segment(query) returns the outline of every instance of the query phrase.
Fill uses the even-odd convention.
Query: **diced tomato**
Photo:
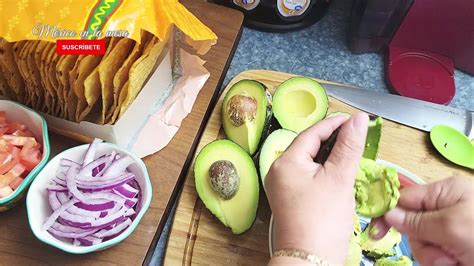
[[[7,158],[5,161],[1,162],[0,167],[0,175],[2,175],[11,170],[14,166],[20,162],[20,154],[21,150],[19,148],[15,147],[13,147],[11,151],[11,157]]]
[[[29,153],[24,156],[21,156],[20,161],[26,168],[26,170],[30,171],[41,161],[42,155],[40,150],[33,148]]]
[[[26,130],[27,128],[26,126],[20,123],[16,122],[12,122],[8,123],[8,125],[9,131],[8,129],[7,133],[10,134],[16,131],[21,130]]]
[[[12,150],[13,146],[12,144],[11,144],[2,137],[0,139],[0,152],[10,152]]]
[[[0,188],[2,188],[9,185],[13,180],[17,178],[18,177],[10,173],[8,173],[4,175],[0,175]]]
[[[16,122],[8,122],[4,111],[0,111],[0,187],[11,186],[14,190],[28,174],[42,159],[41,145],[35,138],[31,131],[27,129],[26,125]]]
[[[0,188],[0,198],[4,198],[8,196],[13,193],[13,190],[8,186],[4,186],[6,187]]]
[[[398,173],[398,177],[400,182],[401,187],[407,187],[415,184],[416,183],[404,175],[400,173]]]
[[[7,120],[6,116],[6,112],[4,111],[0,111],[0,123],[6,122]]]
[[[4,135],[8,130],[8,127],[1,125],[0,126],[0,136]]]
[[[8,173],[10,173],[15,176],[20,177],[21,177],[26,170],[26,168],[23,164],[19,163],[15,165]]]
[[[27,130],[17,130],[12,133],[11,134],[15,136],[32,137],[34,137],[33,133],[30,131],[26,129]]]
[[[20,177],[16,177],[13,181],[9,183],[10,188],[14,190],[16,190],[20,185],[24,179]]]
[[[36,146],[37,140],[33,137],[28,137],[9,135],[3,135],[3,138],[9,142],[11,144],[17,146],[21,146],[25,145],[28,141],[33,142],[34,142]]]

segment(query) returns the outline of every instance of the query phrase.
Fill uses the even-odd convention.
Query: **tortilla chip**
[[[81,63],[86,57],[86,55],[80,55],[77,59],[73,68],[70,70],[69,75],[69,79],[70,89],[68,93],[68,101],[67,99],[68,104],[67,108],[68,114],[68,119],[75,122],[77,121],[76,116],[76,111],[78,103],[78,96],[76,95],[74,85],[75,87],[75,82],[79,75],[78,71]]]
[[[11,92],[12,92],[6,80],[3,69],[3,67],[0,63],[0,95],[1,95],[9,99],[11,99],[13,98]]]
[[[81,115],[85,108],[86,108],[87,104],[84,91],[85,89],[84,82],[87,77],[95,70],[96,66],[101,62],[102,56],[92,55],[87,55],[81,60],[76,69],[73,69],[74,74],[71,75],[74,79],[72,86],[74,92],[78,100],[77,105],[75,117],[75,121],[81,121]]]
[[[158,57],[160,56],[166,43],[157,39],[158,42],[153,44],[152,48],[148,52],[146,51],[132,66],[130,70],[129,77],[129,84],[128,89],[127,96],[122,104],[120,108],[120,113],[119,117],[123,115],[126,111],[130,105],[135,99],[143,87],[145,83],[155,69],[157,62]]]
[[[10,43],[3,39],[0,39],[0,65],[2,65],[2,71],[3,69],[5,79],[9,86],[13,91],[10,99],[24,102],[24,93],[25,95],[24,87],[24,83],[20,73],[19,72],[17,64],[15,61],[14,54],[13,43]]]
[[[111,119],[110,118],[110,123],[115,123],[119,116],[120,115],[121,107],[123,104],[128,95],[130,77],[129,72],[127,74],[127,79],[125,84],[119,89],[119,93],[117,99],[117,106],[116,106]],[[144,47],[143,52],[140,56],[139,58],[132,62],[130,68],[138,61],[147,56],[151,50],[154,45],[158,42],[158,38],[152,37],[147,43]]]
[[[45,103],[47,107],[48,111],[47,112],[52,115],[54,115],[54,111],[52,86],[49,80],[49,76],[47,70],[47,62],[48,56],[51,51],[56,49],[54,43],[47,43],[47,44],[40,57],[41,58],[39,66],[40,66],[41,79],[44,90],[45,99]]]
[[[41,111],[45,112],[44,95],[44,91],[41,85],[41,78],[39,70],[37,67],[35,57],[37,49],[41,46],[41,41],[35,41],[35,45],[31,48],[29,53],[27,56],[27,67],[31,81],[33,90],[32,94],[35,99],[36,103],[35,109]]]
[[[46,86],[45,86],[42,74],[41,56],[43,55],[44,50],[48,48],[49,42],[43,41],[41,41],[36,50],[34,56],[35,65],[38,70],[39,74],[39,81],[40,85],[39,89],[41,90],[43,95],[43,99],[42,99],[44,107],[44,111],[49,114],[50,107],[50,103],[47,98],[48,92],[47,94]]]
[[[128,76],[130,69],[132,65],[143,53],[144,49],[150,41],[152,36],[149,32],[143,31],[142,36],[141,43],[135,43],[134,47],[129,56],[118,70],[114,77],[113,82],[113,101],[112,105],[110,109],[106,115],[105,123],[112,124],[116,121],[113,119],[115,111],[118,107],[119,97],[121,93],[121,89],[125,86],[124,85],[128,80]]]
[[[33,107],[30,88],[31,88],[31,81],[29,78],[29,76],[26,65],[26,55],[28,52],[30,48],[35,43],[28,41],[26,41],[26,43],[20,47],[20,45],[16,46],[17,43],[15,43],[14,48],[15,61],[16,61],[19,71],[20,75],[21,75],[25,85],[23,89],[25,92],[25,98],[23,103],[32,107]]]
[[[130,53],[130,51],[134,45],[135,41],[131,40],[132,39],[122,38],[111,51],[102,61],[99,65],[98,70],[99,77],[101,89],[102,102],[102,106],[101,115],[96,123],[100,124],[104,124],[106,115],[110,110],[112,106],[113,102],[113,80],[114,76],[118,70],[122,65],[127,58]]]
[[[59,82],[56,75],[56,67],[60,58],[60,57],[56,52],[54,49],[49,56],[48,62],[49,64],[47,68],[47,72],[48,78],[51,84],[53,101],[54,106],[53,107],[54,112],[54,116],[60,117],[62,113],[58,92]]]
[[[121,108],[120,108],[124,102],[127,97],[130,79],[129,81],[128,79],[121,89],[120,95],[119,95],[116,109],[114,111],[113,115],[111,119],[111,123],[115,123],[119,116]]]
[[[105,54],[100,62],[91,73],[84,81],[84,90],[85,102],[86,106],[82,111],[79,116],[78,121],[88,120],[95,122],[96,118],[88,118],[97,102],[101,103],[99,99],[101,95],[101,87],[99,73],[99,67],[105,59],[110,53],[117,44],[121,38],[111,38],[109,43]],[[97,109],[95,110],[101,110],[101,108]]]
[[[48,86],[49,93],[51,98],[51,108],[50,106],[51,111],[50,114],[56,117],[59,113],[59,109],[56,92],[57,81],[55,75],[51,74],[54,73],[55,65],[54,65],[52,60],[57,60],[57,56],[55,47],[53,47],[46,56],[44,69],[45,73],[44,77]]]
[[[59,84],[58,91],[58,95],[60,100],[61,108],[62,112],[61,117],[65,119],[69,118],[68,105],[67,101],[68,99],[68,93],[70,89],[69,79],[69,73],[73,68],[78,57],[77,55],[63,55],[56,68],[56,73],[58,80]]]

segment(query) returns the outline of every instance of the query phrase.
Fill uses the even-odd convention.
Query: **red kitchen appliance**
[[[376,52],[384,50],[388,50],[386,74],[390,88],[395,92],[401,95],[442,104],[449,104],[454,96],[455,91],[454,76],[454,67],[474,75],[474,1],[468,0],[354,0],[351,19],[351,31],[349,35],[349,42],[351,50],[355,52]],[[379,23],[371,23],[375,18],[379,18]]]

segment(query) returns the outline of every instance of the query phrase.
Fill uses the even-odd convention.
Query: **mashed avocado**
[[[358,217],[356,216],[355,215],[354,224],[354,231],[351,239],[349,243],[349,249],[348,253],[344,262],[344,266],[359,266],[361,261],[362,261],[362,252],[360,235],[361,233],[361,228]]]
[[[388,258],[382,258],[376,261],[374,265],[377,266],[412,266],[413,264],[413,263],[410,258],[409,258],[406,256],[402,256],[397,259],[399,260],[391,260]]]
[[[383,257],[390,257],[395,255],[394,246],[400,243],[401,239],[401,235],[395,228],[391,228],[383,238],[379,240],[374,240],[369,237],[370,225],[362,232],[361,236],[361,246],[364,253],[369,257],[376,259]]]
[[[380,217],[391,209],[396,206],[399,197],[399,193],[398,189],[400,185],[397,172],[395,169],[378,164],[373,160],[362,158],[360,162],[358,171],[356,177],[355,185],[356,203],[356,210],[358,214],[371,218]]]

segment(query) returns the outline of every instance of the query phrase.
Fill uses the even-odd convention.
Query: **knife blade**
[[[450,126],[465,134],[470,139],[474,139],[474,112],[455,108],[424,101],[386,93],[370,91],[355,87],[332,84],[322,84],[329,95],[354,107],[381,117],[425,131],[429,131],[435,126],[441,124]]]

